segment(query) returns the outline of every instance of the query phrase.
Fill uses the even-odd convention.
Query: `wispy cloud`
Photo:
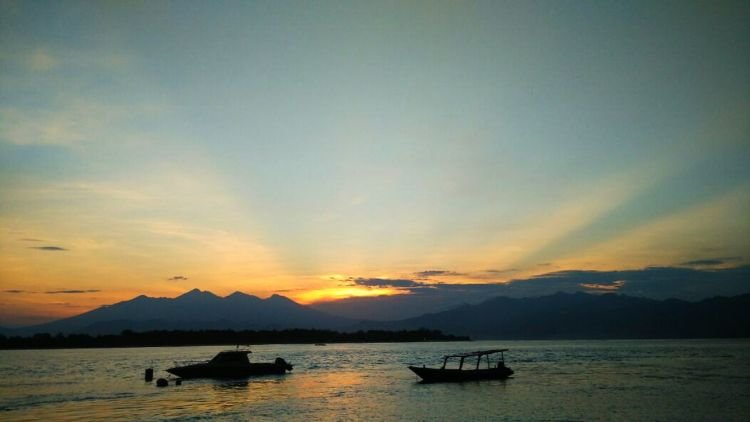
[[[33,72],[48,72],[66,68],[81,71],[127,71],[132,61],[131,57],[121,53],[109,51],[96,51],[68,48],[61,52],[58,45],[53,53],[52,48],[41,46],[22,54],[10,54],[9,58],[13,63]]]
[[[514,272],[518,271],[518,269],[516,268],[512,268],[508,269],[501,269],[503,270],[495,269],[491,269],[483,271],[486,273],[493,274],[502,274]]]
[[[508,269],[492,269],[480,271],[464,271],[442,270],[426,270],[413,273],[416,280],[428,280],[438,278],[438,279],[450,277],[455,278],[460,278],[465,281],[474,280],[490,281],[491,280],[498,281],[498,279],[505,278],[502,276],[519,271],[515,268]]]
[[[58,100],[53,104],[31,110],[6,107],[0,109],[0,120],[5,124],[0,134],[5,141],[18,145],[46,145],[71,146],[84,142],[92,142],[103,137],[107,127],[122,119],[122,111],[115,106],[104,106],[89,100],[78,99]]]
[[[59,65],[60,61],[46,50],[40,48],[33,51],[26,59],[26,64],[29,69],[33,71],[42,72],[48,71],[53,69]]]
[[[403,290],[414,295],[445,296],[446,301],[475,302],[494,296],[527,297],[548,295],[560,292],[593,292],[616,291],[622,294],[660,299],[673,298],[693,300],[720,295],[730,296],[750,292],[750,265],[727,269],[698,269],[679,267],[650,267],[642,269],[613,271],[571,270],[553,272],[539,275],[524,279],[517,279],[501,283],[427,283],[406,279],[358,278],[352,279],[355,285],[373,287],[391,287]]]
[[[4,293],[8,293],[15,294],[23,293],[27,292],[25,290],[15,289],[9,289],[7,290],[3,290]]]
[[[619,280],[611,283],[602,284],[598,283],[581,283],[580,286],[586,289],[596,291],[600,291],[611,292],[616,291],[622,287],[626,282],[623,280]]]
[[[686,266],[694,266],[698,267],[709,266],[717,266],[739,261],[743,258],[738,256],[734,256],[732,257],[726,257],[705,259],[693,260],[680,263],[679,265]]]
[[[183,281],[188,280],[188,277],[187,277],[180,275],[177,275],[167,278],[168,281]]]
[[[424,271],[415,272],[414,275],[419,279],[426,279],[431,277],[442,276],[464,276],[468,275],[464,273],[459,273],[454,271],[440,270],[426,270]]]
[[[353,285],[369,287],[382,287],[405,288],[423,286],[424,283],[408,279],[396,279],[374,278],[352,278]]]
[[[44,293],[49,294],[75,294],[92,293],[101,292],[101,290],[95,289],[91,289],[87,290],[59,290],[47,291]]]
[[[55,252],[62,251],[68,251],[68,249],[59,246],[55,246],[49,245],[47,246],[43,246],[29,247],[29,249],[33,249],[45,251],[51,251]]]
[[[154,104],[135,104],[107,102],[75,93],[67,93],[51,98],[45,103],[33,108],[6,105],[0,108],[0,141],[23,146],[36,145],[77,148],[104,141],[120,145],[131,145],[142,144],[153,139],[151,132],[133,129],[127,126],[127,122],[137,119],[151,119],[164,112],[165,106]]]
[[[42,240],[41,239],[29,238],[22,238],[18,240],[20,241],[27,242],[42,242]]]

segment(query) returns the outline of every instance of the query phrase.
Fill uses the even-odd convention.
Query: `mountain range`
[[[456,274],[450,277],[463,278],[465,274],[436,270],[416,273],[413,279],[359,278],[348,281],[352,285],[389,288],[402,293],[396,295],[353,297],[315,303],[312,307],[330,314],[356,319],[364,319],[382,321],[395,321],[453,309],[464,304],[478,304],[493,297],[528,298],[548,296],[559,292],[600,294],[609,293],[660,300],[677,299],[694,302],[718,296],[730,297],[750,293],[750,266],[744,265],[728,268],[649,267],[633,270],[605,271],[579,270],[555,271],[501,283],[493,282],[428,282],[423,279],[434,274]],[[693,261],[684,264],[721,264],[738,257]]]
[[[138,331],[165,329],[177,330],[202,329],[264,329],[309,328],[341,329],[353,325],[354,321],[345,318],[333,316],[299,304],[285,297],[277,295],[264,299],[238,292],[233,293],[225,297],[220,297],[208,291],[195,289],[175,298],[155,298],[142,295],[129,300],[106,306],[72,317],[37,325],[14,330],[17,334],[28,334],[44,332],[59,333],[115,334],[127,329]]]
[[[750,294],[728,297],[720,297],[694,302],[673,299],[657,300],[614,294],[558,293],[542,297],[524,298],[495,297],[474,305],[464,305],[448,310],[395,321],[364,321],[333,315],[297,303],[278,294],[264,299],[238,292],[222,298],[210,292],[195,289],[175,298],[155,298],[144,296],[106,306],[72,317],[34,326],[5,331],[5,335],[30,335],[36,333],[60,333],[115,334],[127,329],[136,331],[217,329],[252,330],[299,328],[331,329],[343,331],[378,329],[395,330],[430,329],[456,335],[467,335],[477,339],[674,338],[750,337]]]
[[[476,305],[464,305],[451,310],[393,322],[364,323],[368,329],[381,329],[396,330],[417,328],[439,329],[447,333],[459,333],[477,339],[577,339],[632,338],[695,338],[750,337],[750,294],[728,297],[719,297],[693,302],[671,299],[664,301],[613,294],[558,293],[553,295],[533,298],[516,298],[497,297]]]

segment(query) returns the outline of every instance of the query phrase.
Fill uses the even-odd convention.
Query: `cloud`
[[[451,309],[466,303],[475,304],[497,296],[517,298],[545,296],[559,292],[572,293],[615,293],[637,297],[643,297],[661,300],[672,298],[693,301],[719,296],[734,296],[750,292],[750,266],[722,269],[699,269],[679,267],[649,267],[641,269],[617,271],[569,270],[548,273],[524,279],[517,279],[502,283],[421,283],[413,280],[365,279],[354,279],[358,285],[385,287],[395,287],[407,294],[385,296],[344,299],[320,306],[320,309],[355,317],[363,314],[372,319],[397,319],[411,317],[426,313]]]
[[[619,280],[611,283],[602,284],[594,283],[581,283],[580,286],[586,289],[596,291],[611,292],[616,291],[622,287],[626,282],[623,280]]]
[[[681,263],[678,265],[689,266],[717,266],[725,264],[732,262],[741,261],[743,257],[735,256],[733,257],[727,257],[706,259],[702,259],[689,261]]]
[[[414,280],[406,279],[393,279],[371,278],[354,278],[352,280],[354,285],[370,287],[383,287],[404,288],[408,288],[422,286],[425,284]]]
[[[44,293],[49,294],[73,294],[94,293],[99,292],[102,290],[94,289],[91,289],[87,290],[61,290],[47,291]]]
[[[431,277],[440,276],[464,276],[467,274],[452,271],[440,270],[426,270],[418,272],[413,273],[420,279],[423,279]]]
[[[33,249],[45,251],[68,251],[68,249],[62,247],[56,246],[39,246],[37,247],[29,247],[29,249]]]
[[[485,270],[484,272],[492,274],[500,274],[514,272],[518,271],[518,269],[516,268],[513,268],[509,269],[502,269],[504,270],[493,269]]]
[[[20,241],[27,242],[39,242],[43,241],[41,239],[29,238],[22,238],[18,240]]]
[[[188,278],[184,276],[180,275],[176,275],[166,279],[169,281],[183,281],[188,280]]]
[[[15,107],[7,105],[0,108],[0,121],[2,125],[0,132],[0,140],[15,145],[40,145],[73,148],[105,140],[114,144],[141,144],[151,138],[149,132],[138,131],[127,126],[127,122],[136,119],[152,117],[162,112],[163,108],[158,105],[105,103],[95,99],[68,94],[60,96],[34,108]]]
[[[10,293],[14,294],[23,293],[27,292],[25,290],[13,289],[9,289],[7,290],[3,290],[4,293]]]
[[[569,293],[611,293],[662,300],[673,298],[690,301],[695,301],[718,296],[734,296],[750,292],[750,265],[731,268],[690,268],[673,266],[669,267],[648,267],[639,269],[612,271],[578,270],[553,271],[531,277],[500,281],[490,281],[500,273],[510,272],[514,270],[487,270],[476,273],[466,273],[466,282],[431,282],[418,278],[382,278],[342,277],[336,279],[345,281],[350,286],[389,288],[395,289],[403,294],[387,296],[351,298],[332,301],[330,305],[321,305],[323,310],[326,306],[334,313],[347,308],[345,314],[351,316],[360,313],[374,319],[405,318],[428,312],[438,312],[468,303],[475,304],[499,296],[518,298],[546,296],[560,292]],[[419,276],[441,276],[454,271],[440,270],[426,270],[413,273]],[[724,262],[737,258],[720,258]],[[396,313],[395,308],[404,309]]]
[[[701,269],[678,267],[648,267],[643,269],[612,271],[570,270],[544,274],[525,280],[515,280],[509,284],[516,289],[518,294],[524,290],[528,293],[543,290],[550,294],[556,290],[569,292],[582,291],[590,291],[592,286],[606,286],[620,284],[616,292],[626,295],[659,299],[674,298],[688,300],[697,300],[717,296],[732,296],[750,292],[750,265],[732,268],[720,269]]]
[[[29,69],[33,71],[43,72],[51,70],[59,65],[59,60],[58,60],[44,49],[37,49],[27,57],[26,63]]]
[[[494,280],[498,279],[500,275],[519,271],[515,268],[505,269],[500,270],[496,269],[492,269],[475,272],[462,272],[446,270],[426,270],[413,273],[416,280],[428,280],[435,277],[461,277],[467,280]]]

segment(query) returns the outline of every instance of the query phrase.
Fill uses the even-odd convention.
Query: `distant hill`
[[[237,292],[222,298],[210,292],[195,289],[175,298],[154,298],[143,296],[101,308],[73,317],[35,326],[11,330],[5,335],[28,335],[36,333],[55,333],[117,334],[124,330],[142,331],[165,330],[250,330],[321,329],[349,331],[364,330],[388,330],[392,331],[426,329],[479,339],[562,339],[750,337],[750,294],[726,298],[720,297],[694,302],[671,299],[664,301],[613,294],[559,293],[547,296],[528,298],[496,297],[475,305],[462,305],[449,310],[396,321],[360,321],[335,316],[304,306],[278,295],[265,299]]]
[[[39,325],[12,330],[13,334],[60,333],[114,334],[126,329],[137,331],[165,330],[248,329],[276,329],[299,328],[338,329],[354,325],[354,321],[339,317],[332,316],[299,304],[285,297],[277,295],[264,299],[238,292],[222,298],[210,292],[195,289],[175,298],[153,298],[142,295],[130,300],[99,308],[76,316]]]
[[[416,317],[428,313],[449,310],[466,303],[466,297],[457,295],[429,295],[401,294],[399,295],[363,297],[354,297],[324,302],[312,303],[310,307],[329,314],[352,319],[388,321],[394,321]],[[489,296],[486,296],[467,303],[478,303],[485,299]]]
[[[611,293],[657,300],[676,299],[694,302],[718,296],[731,297],[750,293],[750,266],[744,265],[738,267],[701,269],[681,267],[648,267],[643,269],[610,271],[571,270],[550,272],[523,279],[514,279],[507,282],[492,282],[482,283],[456,282],[426,283],[418,279],[410,280],[366,279],[352,282],[385,287],[396,287],[403,294],[393,295],[355,297],[316,303],[309,306],[326,313],[352,319],[392,321],[418,317],[424,314],[447,311],[464,304],[476,305],[494,297],[523,298],[533,298],[551,295],[558,292],[573,293],[577,292],[594,294]],[[721,259],[693,262],[698,263],[723,264]]]
[[[467,335],[475,339],[576,339],[633,338],[701,338],[724,337],[750,337],[750,294],[727,298],[719,297],[698,302],[689,302],[673,299],[661,301],[613,294],[593,295],[581,293],[558,293],[550,296],[516,299],[497,297],[476,305],[465,305],[451,310],[393,322],[363,323],[361,327],[395,330],[420,328],[439,329],[446,333]]]

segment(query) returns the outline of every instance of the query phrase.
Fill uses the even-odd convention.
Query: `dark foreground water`
[[[210,358],[223,347],[195,347],[35,351],[0,351],[0,420],[88,420],[99,419],[136,420],[190,419],[271,420],[580,420],[604,419],[637,420],[750,420],[750,341],[722,340],[664,341],[550,341],[439,343],[304,345],[265,345],[253,347],[252,361],[269,361],[280,355],[296,365],[293,373],[285,376],[271,376],[231,381],[209,380],[185,380],[183,385],[160,388],[143,381],[144,369],[153,364],[157,378],[175,361]],[[419,384],[406,366],[410,364],[437,366],[443,354],[499,347],[511,348],[505,359],[517,374],[506,381],[485,381],[456,384]]]

